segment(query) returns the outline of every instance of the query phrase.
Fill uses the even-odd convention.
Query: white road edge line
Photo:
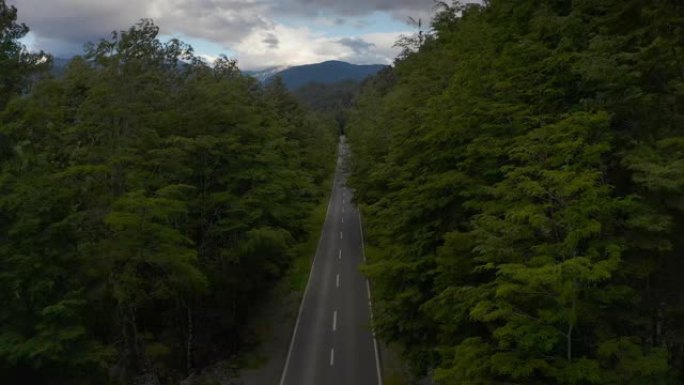
[[[382,372],[380,366],[380,361],[377,340],[375,335],[375,331],[372,330],[374,350],[376,363],[376,368],[378,381],[378,385],[383,385]],[[359,209],[358,214],[359,227],[361,236],[362,253],[365,264],[366,262],[365,247],[365,243],[363,235],[363,227],[361,214]],[[369,306],[371,322],[371,326],[374,330],[373,324],[373,311],[369,281],[366,279],[367,294],[369,299]]]
[[[336,169],[332,184],[329,202],[326,210],[326,214],[323,226],[311,266],[310,272],[305,289],[304,293],[301,300],[295,324],[290,342],[286,359],[281,376],[279,384],[282,385],[284,384],[294,344],[304,305],[304,301],[308,292],[316,263],[317,258],[323,236],[323,230],[328,220],[328,215],[331,205],[336,184],[338,171]],[[339,162],[339,155],[338,160]]]
[[[334,364],[334,348],[331,348],[330,357],[330,366],[333,366]]]
[[[333,313],[333,319],[332,330],[335,331],[336,331],[337,325],[337,313],[336,309]]]

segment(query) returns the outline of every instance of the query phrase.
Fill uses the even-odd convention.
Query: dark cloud
[[[279,12],[291,13],[303,15],[316,15],[322,12],[348,16],[362,16],[377,11],[389,12],[397,15],[404,14],[401,18],[429,11],[435,4],[429,0],[346,0],[342,1],[338,0],[282,0],[276,2],[275,6]]]
[[[62,58],[68,58],[77,55],[83,55],[85,51],[85,42],[73,42],[61,39],[55,39],[38,35],[32,35],[33,38],[29,45],[29,49],[37,51],[42,50]],[[86,39],[89,41],[96,42],[98,38]]]
[[[163,29],[172,29],[188,36],[226,43],[235,43],[240,41],[255,30],[272,29],[273,23],[269,18],[269,11],[270,7],[267,2],[251,0],[148,0],[148,11]]]
[[[371,50],[376,47],[375,44],[367,42],[361,38],[343,38],[339,40],[338,39],[337,43],[349,48],[352,49],[355,54],[359,55],[367,52]]]
[[[18,9],[18,19],[27,24],[36,37],[36,42],[50,41],[61,47],[67,47],[82,46],[84,43],[108,36],[111,31],[120,29],[135,22],[136,18],[135,13],[136,7],[134,2],[100,1],[90,2],[86,4],[74,5],[74,1],[68,0],[54,0],[47,2],[43,0],[9,0],[9,3],[15,5]]]
[[[66,47],[80,47],[85,43],[109,36],[112,31],[125,30],[143,18],[152,18],[161,29],[162,33],[179,34],[195,38],[201,38],[225,44],[239,42],[255,30],[270,29],[273,23],[268,16],[271,6],[263,1],[245,0],[151,0],[144,1],[130,0],[7,0],[18,8],[20,21],[27,24],[35,37],[35,45],[51,42],[49,50],[57,54],[74,54],[59,49]]]
[[[275,34],[270,33],[261,41],[265,44],[270,48],[273,49],[278,48],[279,44],[279,40]]]
[[[388,12],[400,20],[406,20],[408,16],[419,17],[432,8],[433,0],[184,0],[6,0],[18,8],[20,20],[31,28],[34,37],[33,48],[44,49],[59,56],[80,53],[84,43],[109,37],[112,30],[124,30],[143,18],[152,18],[164,34],[184,36],[191,39],[204,39],[233,49],[256,36],[255,43],[271,51],[293,46],[282,37],[275,34],[277,22],[281,17],[295,16],[299,18],[313,16],[332,20],[334,25],[346,25],[358,28],[363,21],[354,18],[377,12]],[[373,48],[354,38],[339,43],[358,52]],[[255,51],[249,46],[249,52]]]

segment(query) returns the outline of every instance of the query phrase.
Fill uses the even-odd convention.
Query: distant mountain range
[[[359,82],[387,67],[386,65],[356,65],[341,61],[328,61],[320,63],[289,67],[285,66],[272,67],[258,71],[245,71],[245,74],[252,76],[262,82],[267,82],[276,76],[280,76],[283,80],[288,89],[293,90],[312,83],[323,84],[331,84],[349,80]],[[58,76],[62,74],[70,59],[54,58],[53,73]]]
[[[332,84],[347,80],[351,80],[359,82],[387,67],[386,65],[357,65],[339,61],[327,61],[321,63],[289,67],[290,68],[270,68],[263,71],[247,72],[247,74],[256,78],[263,82],[267,82],[276,76],[280,76],[289,90],[294,90],[311,83],[328,84]]]
[[[71,60],[72,59],[60,58],[55,57],[53,60],[52,70],[52,74],[58,77],[61,77],[66,69],[67,66]]]
[[[261,82],[265,82],[266,80],[287,69],[292,68],[289,66],[277,66],[273,67],[269,67],[261,70],[254,70],[242,71],[247,75],[248,75],[257,79]]]

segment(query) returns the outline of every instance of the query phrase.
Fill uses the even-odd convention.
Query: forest
[[[436,14],[429,25],[418,19],[416,34],[401,37],[396,44],[404,49],[393,65],[358,86],[347,82],[331,88],[313,84],[291,95],[279,80],[264,85],[240,72],[236,61],[223,56],[210,66],[179,40],[160,41],[158,27],[149,19],[91,44],[57,76],[50,75],[51,55],[27,50],[20,42],[29,29],[17,21],[17,9],[0,0],[0,382],[6,384],[66,385],[176,383],[219,359],[239,354],[253,339],[248,317],[292,267],[298,245],[312,235],[306,218],[326,198],[339,130],[346,132],[352,151],[350,183],[363,214],[368,262],[362,269],[372,282],[374,330],[383,343],[400,352],[417,380],[427,378],[441,385],[675,385],[684,383],[684,231],[684,4],[679,0],[485,0],[475,3],[435,2]]]
[[[92,384],[177,383],[195,370],[235,354],[252,338],[248,320],[252,310],[291,266],[297,244],[310,236],[306,221],[314,207],[326,198],[336,154],[336,125],[304,110],[278,81],[262,87],[257,80],[242,75],[234,60],[221,57],[211,66],[195,56],[191,47],[178,40],[159,41],[159,28],[150,20],[143,20],[126,31],[112,33],[111,38],[88,44],[82,55],[73,59],[60,77],[50,76],[50,54],[29,52],[19,41],[29,30],[17,21],[17,9],[0,1],[0,304],[0,382],[4,384]]]
[[[393,67],[365,83],[350,115],[347,132],[354,156],[352,181],[366,220],[369,264],[363,268],[373,283],[375,327],[380,338],[403,353],[417,377],[432,377],[437,384],[454,385],[553,384],[664,385],[684,382],[684,177],[684,3],[672,0],[491,0],[483,4],[435,3],[438,10],[431,27],[397,42],[405,49]]]

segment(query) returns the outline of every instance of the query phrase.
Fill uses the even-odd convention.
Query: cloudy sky
[[[83,43],[109,36],[110,31],[126,29],[141,18],[152,18],[161,29],[162,38],[177,37],[193,46],[197,54],[209,59],[223,53],[238,59],[240,67],[244,69],[258,69],[272,66],[305,64],[335,59],[361,64],[376,63],[390,63],[398,51],[391,46],[401,33],[411,33],[413,28],[406,23],[408,17],[427,19],[434,4],[433,0],[7,0],[19,9],[19,19],[31,28],[31,33],[25,42],[31,49],[42,49],[60,57],[68,57],[82,52]]]

